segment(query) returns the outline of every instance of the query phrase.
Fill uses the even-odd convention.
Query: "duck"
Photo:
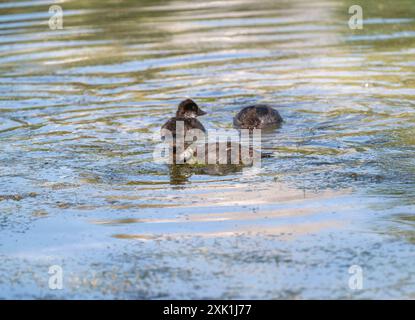
[[[193,129],[198,129],[205,133],[206,133],[206,130],[202,123],[196,117],[202,116],[208,114],[200,108],[192,99],[186,99],[179,104],[176,112],[176,116],[171,118],[162,126],[161,131],[162,136],[165,136],[166,130],[170,132],[173,138],[177,137],[176,136],[176,125],[178,121],[182,121],[184,125],[184,129],[185,133]]]
[[[169,119],[165,122],[161,128],[161,139],[164,141],[168,140],[171,144],[173,156],[173,164],[177,164],[176,163],[177,158],[175,153],[180,152],[179,159],[185,157],[185,152],[187,148],[191,145],[191,142],[185,142],[183,148],[177,148],[176,143],[177,127],[178,123],[182,122],[184,131],[183,129],[184,138],[188,132],[194,129],[197,129],[206,134],[206,130],[202,123],[196,118],[208,114],[204,111],[191,99],[187,99],[180,102],[177,109],[175,116]]]
[[[241,129],[260,129],[274,127],[280,124],[283,120],[278,111],[271,107],[267,105],[258,104],[260,105],[257,105],[248,106],[239,111],[239,112],[234,118],[233,122],[235,127]]]

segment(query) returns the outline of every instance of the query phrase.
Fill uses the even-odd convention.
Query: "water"
[[[242,0],[220,1],[66,1],[58,4],[63,8],[63,30],[50,30],[48,25],[50,1],[0,2],[0,298],[302,298],[415,298],[414,246],[415,242],[414,193],[415,8],[412,1],[364,1],[364,30],[351,30],[348,26],[350,1],[266,1]],[[263,148],[275,156],[262,162],[262,170],[248,176],[238,172],[216,175],[173,170],[153,162],[154,135],[184,97],[191,97],[209,114],[200,119],[208,129],[232,129],[232,117],[241,107],[254,103],[268,103],[277,107],[286,122],[279,129],[263,134]],[[58,264],[63,270],[63,290],[49,290],[49,266]],[[349,267],[358,264],[363,270],[363,290],[349,289]]]

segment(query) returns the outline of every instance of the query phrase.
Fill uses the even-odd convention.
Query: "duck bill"
[[[207,114],[208,113],[200,109],[198,109],[197,114],[197,116],[202,116]]]

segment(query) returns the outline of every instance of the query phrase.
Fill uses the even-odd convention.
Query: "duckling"
[[[181,158],[186,158],[186,153],[185,152],[189,145],[191,145],[191,142],[185,142],[182,147],[176,145],[176,135],[178,130],[177,126],[181,124],[184,125],[179,129],[184,131],[181,133],[185,136],[182,137],[183,140],[188,132],[194,129],[197,129],[206,134],[206,130],[203,125],[196,117],[205,115],[207,113],[201,109],[194,101],[190,99],[186,99],[179,104],[176,112],[176,116],[169,119],[161,128],[161,134],[162,140],[166,141],[166,137],[172,143],[173,161],[176,164],[176,152],[179,152]]]
[[[206,133],[206,130],[200,121],[196,117],[205,115],[207,113],[200,109],[198,105],[191,99],[186,99],[179,104],[175,117],[170,118],[161,128],[162,136],[164,136],[163,131],[168,130],[172,134],[173,138],[176,137],[176,124],[178,121],[182,121],[184,125],[184,129],[185,133],[192,129],[198,129]]]
[[[234,118],[234,126],[241,129],[257,129],[268,128],[280,124],[283,120],[278,111],[266,105],[254,105],[243,108]]]

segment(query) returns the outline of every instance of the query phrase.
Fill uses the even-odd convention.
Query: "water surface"
[[[217,1],[66,1],[58,3],[63,9],[63,30],[50,30],[48,9],[54,1],[0,2],[0,298],[282,298],[415,298],[414,138],[415,58],[415,8],[411,0],[383,1],[363,1],[364,27],[361,31],[348,29],[350,1],[267,1],[241,0]],[[154,135],[184,97],[192,97],[208,114],[201,119],[208,129],[232,129],[232,117],[241,107],[254,103],[269,103],[277,107],[286,122],[278,129],[263,134],[263,148],[275,156],[263,160],[261,171],[248,175],[238,172],[216,175],[174,170],[153,161]],[[64,290],[48,289],[48,268],[59,264],[64,270]],[[348,269],[355,264],[363,269],[363,290],[350,290]]]

